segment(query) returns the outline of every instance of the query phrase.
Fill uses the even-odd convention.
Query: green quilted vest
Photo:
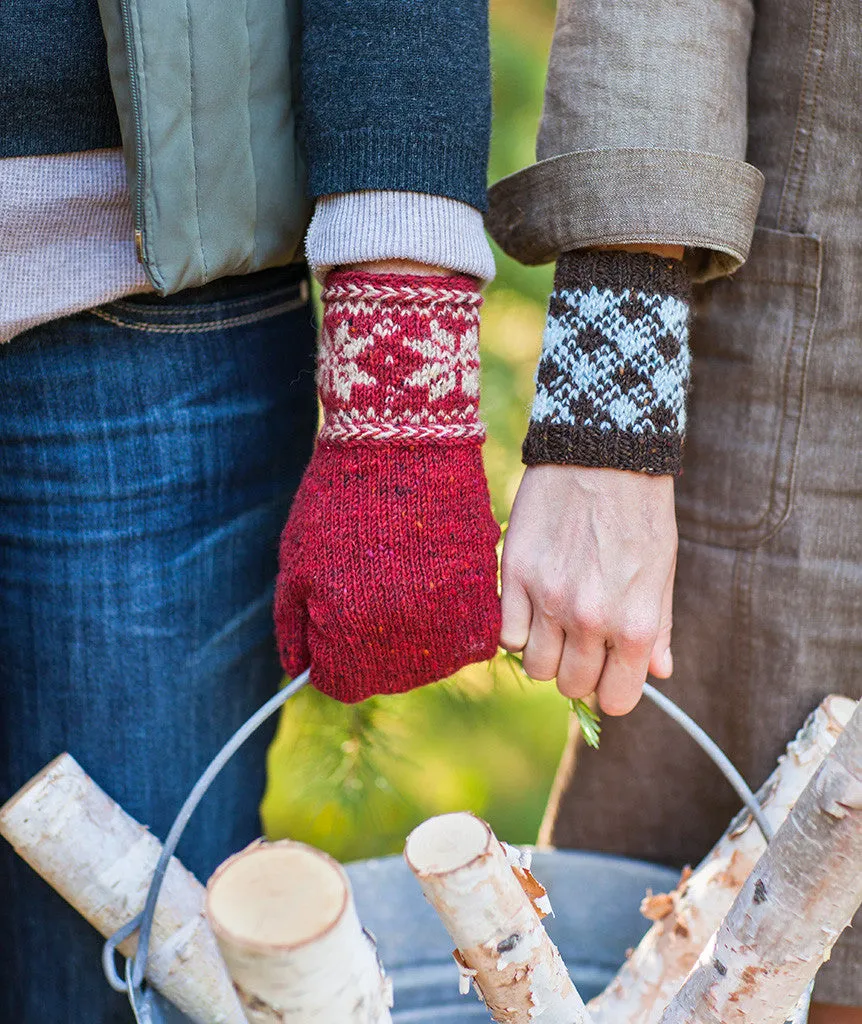
[[[299,252],[311,208],[305,196],[305,173],[296,135],[296,105],[300,32],[299,0],[99,0],[131,191],[138,255],[155,289],[165,295],[230,274],[242,274],[295,260]]]

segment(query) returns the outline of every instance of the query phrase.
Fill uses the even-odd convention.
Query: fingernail
[[[673,658],[670,649],[667,648],[661,658],[661,670],[668,675],[672,674],[673,670]]]

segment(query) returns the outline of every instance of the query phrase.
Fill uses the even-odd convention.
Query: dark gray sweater
[[[448,196],[484,209],[490,121],[490,76],[486,0],[303,0],[302,121],[311,196],[365,189],[396,189]],[[72,152],[119,145],[121,138],[111,92],[97,0],[1,0],[0,11],[0,157]]]
[[[0,157],[4,157],[73,152],[121,145],[120,129],[109,82],[105,44],[96,0],[0,0]]]

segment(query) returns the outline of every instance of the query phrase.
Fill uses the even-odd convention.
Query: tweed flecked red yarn
[[[485,432],[478,415],[479,383],[478,327],[481,297],[470,278],[385,275],[336,272],[329,275],[323,293],[324,315],[318,353],[318,386],[325,417],[316,450],[307,469],[282,536],[275,606],[276,629],[283,666],[292,677],[310,665],[312,685],[340,700],[352,703],[374,694],[402,692],[445,677],[465,665],[491,657],[497,648],[500,625],[496,552],[499,529],[492,515],[480,448]]]

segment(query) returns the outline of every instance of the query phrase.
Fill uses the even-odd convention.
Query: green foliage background
[[[449,681],[406,694],[345,707],[307,689],[288,704],[269,757],[270,785],[262,808],[268,834],[305,840],[344,860],[399,852],[410,829],[431,814],[467,808],[487,818],[500,836],[512,842],[534,842],[567,729],[569,710],[553,685],[520,680],[508,664],[499,660],[491,666],[473,666]],[[483,415],[490,431],[484,457],[497,520],[506,521],[521,475],[520,452],[533,392],[533,380],[552,268],[523,268],[497,250],[498,278],[488,290],[483,315]],[[495,121],[490,170],[491,182],[532,163],[554,12],[552,0],[493,0],[491,7]]]

